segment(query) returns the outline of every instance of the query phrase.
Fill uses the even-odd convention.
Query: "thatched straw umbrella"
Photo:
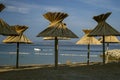
[[[33,43],[22,33],[29,27],[16,25],[12,27],[12,28],[16,30],[19,35],[20,36],[9,36],[5,39],[2,41],[5,43],[17,43],[17,49],[16,62],[16,68],[20,67],[19,66],[19,45],[20,43],[24,43],[28,44]]]
[[[47,27],[49,28],[47,28],[38,34],[37,37],[41,37],[39,36],[44,37],[54,37],[55,43],[55,68],[59,67],[58,66],[58,41],[59,37],[74,38],[78,38],[72,31],[67,28],[65,23],[62,22],[64,19],[65,18],[69,15],[68,14],[59,12],[49,12],[43,15],[46,19],[50,21],[50,25]]]
[[[1,2],[0,5],[0,13],[5,7]]]
[[[0,35],[8,36],[13,35],[18,35],[16,31],[10,28],[10,27],[6,22],[1,19],[0,20]]]
[[[119,39],[115,36],[105,36],[105,43],[107,43],[107,49],[106,47],[107,51],[109,47],[109,43],[120,43]],[[98,39],[102,44],[103,40],[102,38],[101,38]]]
[[[108,61],[108,54],[109,56],[108,52],[109,48],[109,43],[120,43],[120,42],[116,36],[105,36],[105,43],[107,44],[106,51],[106,55],[105,53],[106,57],[106,64]],[[102,43],[103,43],[103,39],[101,38],[99,39],[98,40]]]
[[[115,36],[105,36],[105,43],[119,43],[120,42],[118,38]],[[97,39],[101,42],[103,42],[103,38],[101,38]]]
[[[88,57],[87,63],[89,66],[89,62],[90,58],[89,60],[90,56],[90,45],[100,45],[101,44],[100,41],[98,41],[95,37],[91,37],[87,35],[93,30],[88,30],[86,29],[82,31],[86,34],[81,38],[81,39],[76,42],[76,44],[83,44],[88,45],[88,54],[87,59]]]
[[[105,36],[119,36],[120,34],[117,30],[116,30],[110,25],[105,21],[109,16],[111,13],[112,12],[107,12],[109,13],[98,15],[99,16],[94,16],[93,19],[98,22],[98,25],[90,32],[89,36],[102,36],[103,40],[103,64],[105,64]]]

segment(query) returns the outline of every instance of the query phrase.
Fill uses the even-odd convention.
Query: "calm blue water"
[[[20,53],[19,56],[19,63],[20,65],[31,64],[54,64],[54,45],[48,44],[38,43],[40,44],[20,44],[19,53]],[[74,63],[77,62],[86,62],[87,60],[87,45],[82,45],[68,44],[64,44],[64,43],[59,45],[59,58],[58,62],[62,64],[62,63],[66,63],[67,60],[68,62],[68,60]],[[0,44],[0,65],[15,65],[16,63],[16,44]],[[102,62],[102,60],[99,55],[102,53],[102,45],[91,45],[90,60],[90,62]],[[120,45],[118,44],[116,45],[110,45],[109,49],[119,49],[120,47]],[[34,48],[39,48],[42,50],[40,51],[35,51]]]

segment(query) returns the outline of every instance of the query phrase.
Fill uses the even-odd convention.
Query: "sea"
[[[19,65],[23,65],[40,64],[54,64],[55,57],[54,56],[54,42],[50,41],[52,42],[42,42],[30,44],[20,44],[19,47]],[[58,64],[64,64],[68,61],[70,61],[72,63],[86,63],[87,61],[88,45],[77,45],[73,42],[59,42],[58,49]],[[9,65],[13,66],[16,65],[16,52],[17,46],[16,48],[16,43],[12,44],[0,44],[0,66]],[[90,45],[90,62],[102,62],[102,57],[99,56],[102,54],[102,45]],[[109,47],[109,49],[118,49],[120,48],[120,44],[110,44]]]

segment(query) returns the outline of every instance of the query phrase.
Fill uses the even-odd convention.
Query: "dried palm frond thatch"
[[[57,37],[59,41],[60,40],[70,40],[72,38],[62,37]],[[47,40],[54,40],[56,38],[54,37],[45,37],[42,39]]]
[[[119,38],[118,40],[117,36],[105,36],[105,43],[120,43]],[[103,38],[102,37],[98,39],[100,42],[103,42]]]
[[[51,25],[43,31],[36,36],[39,37],[41,36],[44,37],[62,37],[73,38],[77,38],[77,37],[72,31],[67,28],[65,23],[64,23],[58,22],[60,23],[57,23],[51,26]]]
[[[16,31],[11,28],[6,22],[1,19],[0,20],[0,34],[6,36],[14,35],[18,35]]]
[[[5,7],[1,2],[0,5],[0,13]]]
[[[76,44],[91,44],[95,45],[93,44],[97,45],[101,44],[100,41],[98,41],[95,37],[89,36],[87,35],[93,30],[90,30],[86,29],[88,30],[85,29],[83,30],[85,34],[81,39],[76,42]]]

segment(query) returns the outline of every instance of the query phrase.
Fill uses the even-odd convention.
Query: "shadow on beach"
[[[91,65],[87,66],[87,65],[82,63],[70,64],[71,65],[64,64],[60,64],[57,70],[54,69],[54,65],[38,65],[24,66],[20,66],[20,68],[16,69],[15,67],[2,66],[0,68],[0,80],[120,80],[120,62],[111,62],[113,63],[109,63],[104,65],[101,63],[91,63]]]

